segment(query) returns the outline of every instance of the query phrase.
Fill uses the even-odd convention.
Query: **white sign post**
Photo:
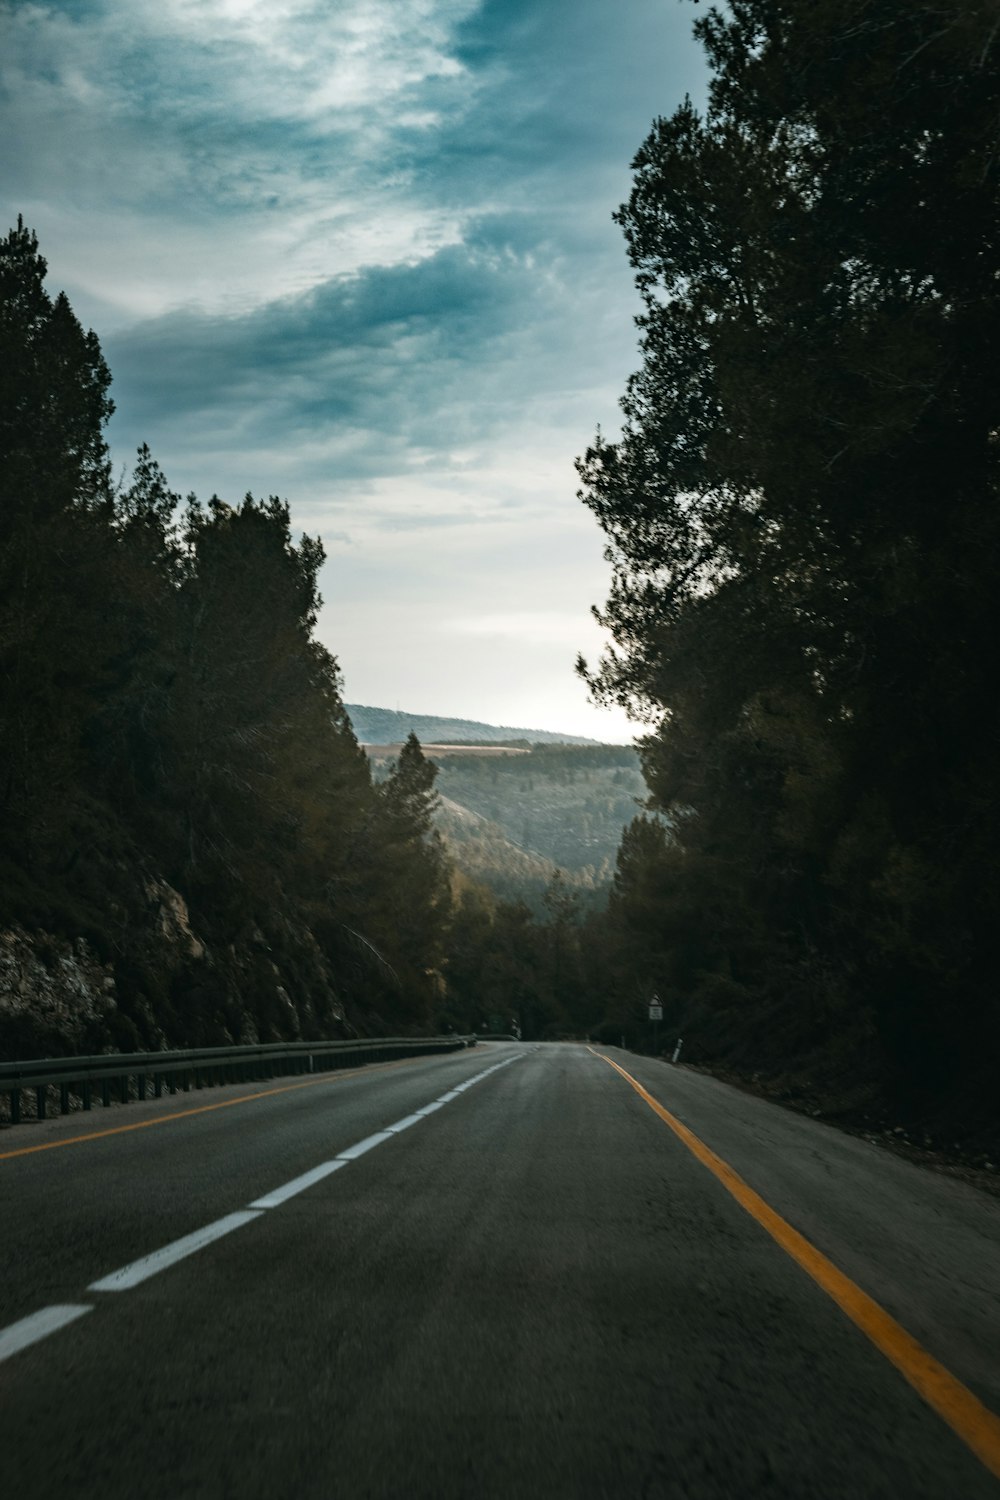
[[[653,1056],[657,1056],[658,1034],[658,1024],[662,1017],[662,1005],[658,995],[654,993],[650,998],[648,1011],[649,1019],[653,1024]]]

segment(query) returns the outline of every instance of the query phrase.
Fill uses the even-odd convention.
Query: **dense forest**
[[[421,1027],[433,1024],[443,989],[443,938],[451,896],[444,856],[431,826],[434,774],[414,738],[406,742],[389,775],[377,786],[343,709],[336,663],[314,638],[321,545],[291,537],[287,505],[275,498],[182,503],[145,449],[126,483],[114,485],[103,430],[110,414],[109,375],[95,334],[83,332],[63,294],[50,299],[36,239],[21,223],[0,246],[0,669],[4,687],[0,711],[0,1054],[13,1056],[112,1046],[125,1049]]]
[[[627,705],[650,726],[641,749],[653,807],[670,817],[671,835],[640,818],[622,843],[610,916],[632,974],[664,995],[670,1024],[697,1039],[700,1055],[759,1071],[791,1067],[825,1088],[879,1093],[899,1111],[996,1121],[1000,1014],[992,943],[1000,894],[998,769],[997,408],[1000,42],[995,5],[874,0],[737,0],[697,22],[712,74],[706,114],[687,103],[655,124],[635,159],[633,193],[617,214],[642,298],[641,366],[627,386],[621,439],[597,439],[579,463],[583,498],[604,530],[614,581],[602,616],[615,642],[597,668],[580,667],[599,698]]]
[[[429,751],[439,770],[437,785],[444,803],[437,822],[457,865],[504,897],[525,899],[538,916],[544,909],[544,897],[554,875],[581,897],[584,911],[605,902],[622,833],[646,795],[636,749],[623,746],[576,746],[538,744],[520,755],[484,758]]]

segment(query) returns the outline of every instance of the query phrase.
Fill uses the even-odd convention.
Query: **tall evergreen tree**
[[[39,251],[37,238],[21,220],[0,244],[0,486],[5,532],[15,519],[30,514],[37,523],[65,509],[105,504],[108,497],[108,457],[103,430],[114,408],[108,393],[111,378],[94,332],[83,332],[63,292],[53,300],[43,286],[48,266]]]
[[[47,268],[34,234],[21,221],[0,244],[0,681],[0,820],[15,850],[24,843],[29,822],[46,800],[70,794],[78,770],[79,726],[93,708],[112,641],[100,605],[106,594],[106,546],[110,507],[109,464],[103,429],[113,409],[108,393],[110,378],[95,335],[82,331],[63,293],[52,300],[43,286]]]
[[[84,935],[113,969],[118,1005],[89,1045],[186,1044],[323,1032],[379,1015],[387,1027],[425,1023],[439,991],[448,876],[431,827],[433,773],[414,741],[385,787],[377,790],[344,710],[336,662],[315,639],[322,547],[309,537],[293,540],[287,503],[248,497],[237,507],[190,497],[186,513],[146,447],[127,483],[112,487],[104,435],[110,378],[95,335],[81,331],[64,296],[50,299],[35,237],[20,222],[0,249],[0,919],[75,941]],[[17,1031],[17,1047],[67,1045],[40,1022]],[[9,1041],[0,1013],[0,1050]]]
[[[644,303],[641,368],[628,384],[621,441],[598,440],[580,463],[584,497],[607,534],[615,577],[603,617],[616,643],[591,681],[597,695],[625,702],[655,725],[643,755],[655,804],[674,813],[683,846],[717,862],[737,903],[756,914],[726,962],[753,960],[756,982],[788,988],[790,975],[839,969],[842,1001],[874,1006],[886,1050],[913,1086],[936,1087],[996,1031],[987,940],[997,887],[995,771],[986,748],[998,735],[996,696],[974,647],[997,635],[996,375],[998,183],[996,137],[1000,84],[996,20],[987,4],[896,4],[889,0],[738,0],[697,23],[713,72],[705,118],[688,103],[657,123],[634,161],[635,187],[618,214]],[[760,924],[772,935],[769,958],[756,945]]]
[[[379,805],[376,824],[379,855],[374,869],[379,891],[374,904],[386,949],[394,955],[402,992],[409,996],[414,1020],[427,1020],[443,995],[444,940],[451,903],[449,869],[442,841],[432,825],[438,798],[434,786],[438,770],[424,755],[415,733],[409,734],[386,780],[378,787]]]

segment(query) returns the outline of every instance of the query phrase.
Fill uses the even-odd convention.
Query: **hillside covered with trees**
[[[539,744],[519,755],[479,757],[428,750],[439,770],[437,788],[446,802],[438,823],[459,866],[505,896],[524,897],[536,910],[555,871],[590,904],[606,898],[623,829],[636,814],[637,805],[646,795],[636,750],[625,746],[586,746]],[[462,817],[454,809],[475,815]]]
[[[647,795],[638,755],[633,746],[561,743],[514,744],[500,738],[502,729],[484,724],[480,727],[495,738],[465,745],[424,744],[424,753],[437,769],[435,824],[457,869],[506,900],[524,900],[537,915],[542,911],[544,895],[555,875],[581,898],[587,910],[605,902],[622,833]],[[399,746],[367,746],[377,779],[388,773]]]
[[[146,449],[125,484],[114,485],[103,430],[111,411],[110,378],[95,334],[83,332],[63,294],[51,299],[36,239],[21,223],[0,245],[0,764],[0,1055],[217,1043],[427,1026],[440,1001],[449,887],[443,852],[431,827],[433,771],[412,739],[376,786],[343,707],[336,663],[314,637],[322,548],[313,538],[292,539],[287,505],[275,498],[181,503]]]

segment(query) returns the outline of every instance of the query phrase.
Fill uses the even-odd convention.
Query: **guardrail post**
[[[37,1086],[35,1090],[36,1096],[37,1117],[39,1121],[46,1119],[47,1091],[47,1086],[43,1084]]]
[[[91,1110],[92,1106],[92,1087],[89,1079],[85,1079],[81,1084],[82,1106],[85,1111]]]
[[[121,1104],[128,1104],[130,1097],[128,1083],[128,1075],[126,1074],[119,1079],[119,1093]]]
[[[21,1120],[21,1092],[19,1088],[15,1088],[10,1091],[10,1108],[11,1124],[19,1124]]]
[[[143,1072],[136,1075],[137,1093],[137,1097],[139,1101],[144,1101],[146,1097],[146,1076]]]
[[[153,1077],[154,1097],[157,1099],[161,1098],[163,1089],[163,1075],[159,1073],[154,1073]]]
[[[102,1081],[102,1104],[105,1108],[110,1106],[110,1079],[105,1077]]]
[[[62,1114],[68,1113],[70,1108],[69,1099],[69,1084],[64,1082],[60,1084],[60,1110]]]

